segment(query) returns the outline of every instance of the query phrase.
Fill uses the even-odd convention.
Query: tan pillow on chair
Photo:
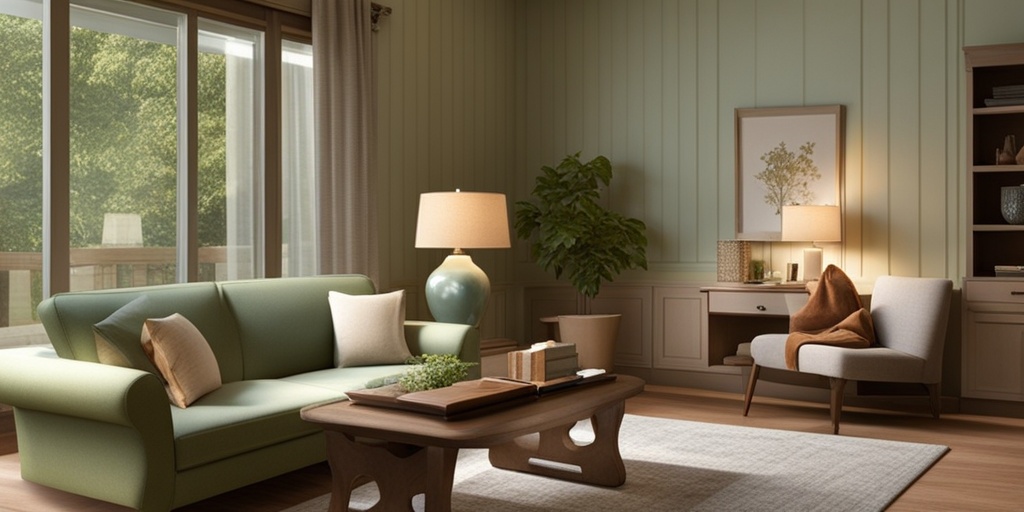
[[[176,313],[165,318],[155,319],[147,319],[144,324],[141,339],[143,349],[166,380],[168,392],[172,402],[179,407],[185,408],[204,395],[221,387],[222,383],[220,371],[214,354],[207,341],[196,327],[182,315]]]

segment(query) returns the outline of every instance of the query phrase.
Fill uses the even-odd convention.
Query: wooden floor
[[[845,409],[840,435],[948,445],[952,450],[900,497],[890,509],[894,511],[979,511],[1024,510],[1024,420],[951,414],[934,421],[930,416],[858,409]],[[627,413],[668,418],[828,434],[831,428],[826,405],[755,397],[749,417],[742,417],[740,395],[665,387],[649,386],[645,392],[627,402]],[[190,512],[276,512],[328,492],[330,473],[326,464],[321,464],[179,509]],[[20,480],[18,457],[16,453],[0,456],[0,512],[81,511],[122,511],[127,509],[49,489]]]

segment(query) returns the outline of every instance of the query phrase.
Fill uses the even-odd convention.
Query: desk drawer
[[[788,316],[801,308],[807,301],[809,295],[805,292],[751,292],[747,291],[741,292],[717,291],[708,291],[709,298],[708,307],[709,314],[724,314],[774,316]]]
[[[1024,304],[1024,280],[992,281],[975,281],[967,280],[964,284],[964,291],[967,302],[998,302]]]

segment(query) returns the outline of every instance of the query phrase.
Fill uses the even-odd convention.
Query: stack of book
[[[508,363],[509,377],[517,380],[535,382],[543,382],[574,375],[579,370],[578,357],[574,343],[559,343],[552,341],[533,344],[530,349],[508,352]]]
[[[995,277],[1024,277],[1024,266],[1008,265],[995,265]]]
[[[993,86],[993,98],[986,98],[984,101],[987,107],[1020,105],[1024,105],[1024,85],[1006,85],[1004,86]]]

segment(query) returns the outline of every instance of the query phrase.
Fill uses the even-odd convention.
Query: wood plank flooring
[[[952,450],[900,497],[889,510],[896,511],[984,511],[1021,510],[1024,505],[1024,420],[1005,418],[951,414],[936,420],[924,414],[909,414],[850,408],[844,410],[840,435],[948,445]],[[648,385],[645,392],[627,401],[627,413],[687,420],[828,434],[831,430],[827,405],[755,397],[749,417],[741,416],[742,396],[731,394]],[[330,471],[326,464],[319,464],[289,474],[225,494],[179,509],[186,512],[276,512],[330,491]],[[18,456],[14,454],[0,456],[0,512],[82,511],[87,512],[114,512],[128,509],[50,489],[20,480]]]

